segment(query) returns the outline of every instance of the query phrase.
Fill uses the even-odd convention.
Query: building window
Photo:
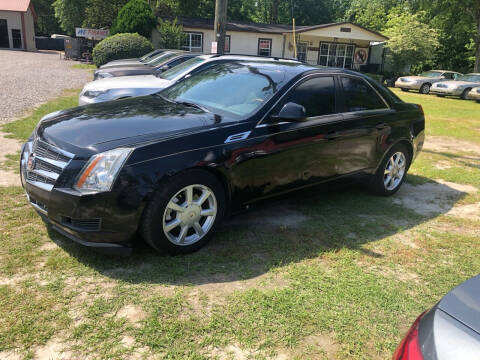
[[[297,44],[297,58],[299,61],[306,62],[307,58],[307,56],[308,42],[298,41]]]
[[[261,56],[271,56],[272,39],[266,39],[260,38],[258,41],[258,55]]]
[[[321,43],[318,64],[324,66],[344,68],[352,68],[353,61],[354,45],[348,44],[325,43]]]
[[[0,19],[0,48],[9,48],[10,46],[8,33],[8,29],[7,20],[5,19]]]
[[[230,35],[226,35],[225,38],[224,53],[230,53],[231,36]]]
[[[351,28],[343,27],[341,27],[340,30],[340,32],[351,32]]]
[[[203,50],[203,33],[193,32],[185,32],[185,38],[182,47],[184,49],[193,52],[202,52]]]
[[[12,36],[13,48],[22,48],[22,42],[21,31],[18,29],[12,29],[11,32]]]

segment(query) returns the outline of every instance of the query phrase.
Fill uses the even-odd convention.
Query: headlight
[[[110,73],[98,73],[97,76],[99,78],[109,78],[114,76]]]
[[[93,193],[110,191],[113,184],[120,170],[133,149],[129,148],[119,148],[112,150],[92,156],[80,173],[75,182],[74,188],[79,191],[85,193]]]
[[[98,91],[92,90],[88,90],[84,92],[83,95],[84,96],[88,98],[95,98],[109,91],[107,90],[96,90]]]

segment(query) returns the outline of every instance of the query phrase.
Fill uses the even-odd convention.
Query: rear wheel
[[[472,90],[470,88],[466,88],[468,89],[465,89],[462,93],[460,97],[462,100],[466,100],[467,98],[468,93]]]
[[[384,158],[372,180],[371,186],[371,190],[378,195],[387,196],[392,195],[399,190],[406,176],[411,160],[410,152],[404,144],[398,144],[393,147]]]
[[[425,84],[423,84],[420,88],[420,93],[425,94],[429,94],[431,85],[427,83]]]
[[[223,218],[225,210],[225,194],[222,186],[214,176],[202,170],[193,170],[171,178],[165,183],[163,183],[146,208],[141,227],[141,233],[146,242],[158,251],[165,251],[172,254],[187,253],[194,251],[206,244],[214,232],[217,225]]]

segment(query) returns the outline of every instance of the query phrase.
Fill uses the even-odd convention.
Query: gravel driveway
[[[0,99],[0,124],[5,123],[21,116],[25,111],[33,108],[41,103],[58,96],[65,89],[83,87],[84,84],[92,79],[92,71],[85,69],[78,69],[71,67],[78,62],[60,59],[59,53],[50,51],[26,52],[22,51],[0,50]]]

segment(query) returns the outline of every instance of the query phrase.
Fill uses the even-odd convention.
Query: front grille
[[[77,219],[64,216],[62,216],[61,219],[61,224],[73,229],[81,231],[100,231],[101,227],[101,218],[95,218]]]
[[[22,175],[27,182],[48,191],[51,191],[57,180],[74,155],[53,146],[38,139],[27,143],[22,154],[21,161],[21,165]]]

